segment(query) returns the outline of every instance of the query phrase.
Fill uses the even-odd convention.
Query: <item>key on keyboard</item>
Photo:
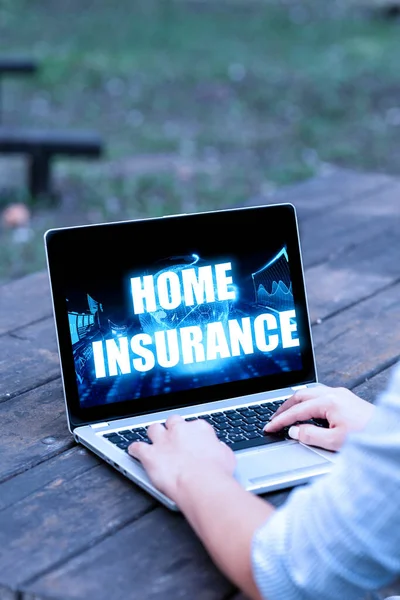
[[[272,402],[205,414],[197,417],[188,417],[186,421],[193,421],[202,418],[212,425],[219,440],[224,442],[234,450],[242,449],[276,442],[285,439],[285,435],[280,433],[276,434],[263,434],[263,428],[273,414],[285,400],[281,400]],[[105,438],[122,450],[126,450],[133,441],[142,441],[150,443],[145,426],[104,434]]]
[[[186,421],[193,421],[202,418],[212,425],[219,440],[225,443],[234,450],[239,450],[277,442],[288,438],[288,431],[290,427],[285,427],[282,431],[272,434],[265,434],[262,429],[270,419],[271,415],[283,404],[284,400],[276,401],[221,411],[186,418]],[[147,427],[138,427],[131,429],[127,429],[112,433],[104,434],[105,438],[122,450],[126,450],[133,441],[142,441],[152,444],[147,435]],[[321,419],[311,419],[307,422],[323,427],[329,427],[328,421]]]

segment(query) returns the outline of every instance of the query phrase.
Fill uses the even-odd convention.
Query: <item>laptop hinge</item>
[[[91,424],[90,427],[94,429],[96,429],[104,427],[109,426],[109,423],[103,422],[104,423],[99,423]]]
[[[305,384],[302,385],[294,386],[293,385],[291,389],[295,391],[302,389],[308,388],[307,387],[307,385]]]

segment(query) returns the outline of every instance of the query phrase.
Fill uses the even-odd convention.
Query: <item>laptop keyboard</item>
[[[225,443],[234,450],[238,450],[277,442],[286,439],[288,427],[276,434],[265,434],[262,429],[274,413],[284,401],[284,399],[276,401],[205,414],[186,418],[185,421],[193,421],[202,418],[212,425],[219,440]],[[137,427],[104,434],[104,438],[122,450],[127,451],[128,446],[134,441],[142,441],[151,443],[147,435],[147,427]],[[320,420],[311,420],[307,422],[326,427],[328,422]]]

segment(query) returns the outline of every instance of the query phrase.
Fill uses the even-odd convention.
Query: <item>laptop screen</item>
[[[60,349],[67,399],[80,415],[100,418],[147,412],[273,389],[314,378],[312,354],[295,215],[292,205],[240,209],[50,231],[46,239]]]

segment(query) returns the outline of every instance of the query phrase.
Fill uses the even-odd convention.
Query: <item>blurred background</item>
[[[45,267],[43,232],[50,227],[119,220],[238,206],[252,197],[269,199],[277,188],[326,173],[336,166],[397,175],[400,171],[400,24],[397,3],[381,0],[117,0],[0,0],[0,59],[12,56],[33,59],[39,68],[29,77],[1,77],[0,130],[92,130],[102,137],[104,152],[99,159],[56,157],[51,168],[52,197],[32,197],[27,186],[27,156],[0,153],[0,283]]]

